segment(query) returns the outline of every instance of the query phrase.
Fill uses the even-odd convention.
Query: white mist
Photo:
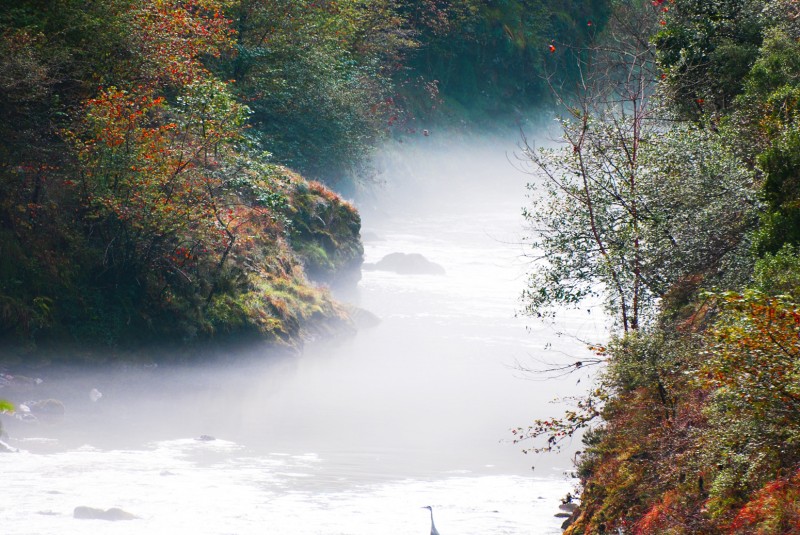
[[[67,413],[61,422],[28,427],[7,421],[11,444],[23,451],[0,455],[5,497],[0,504],[0,523],[5,534],[55,533],[350,534],[423,534],[429,531],[429,515],[421,506],[432,505],[441,534],[559,534],[560,519],[554,518],[559,500],[574,484],[562,475],[571,468],[569,455],[530,458],[511,442],[510,428],[560,413],[552,399],[580,392],[576,375],[561,381],[534,381],[514,368],[540,356],[579,360],[588,350],[572,336],[558,336],[554,328],[516,316],[528,266],[521,243],[524,230],[521,214],[527,179],[506,158],[515,149],[514,139],[447,142],[435,132],[419,144],[404,145],[385,158],[387,187],[362,207],[367,262],[375,262],[391,252],[419,253],[446,268],[445,276],[366,271],[357,291],[346,297],[382,318],[380,324],[344,341],[310,345],[302,357],[275,357],[255,352],[220,364],[196,366],[126,367],[49,376],[32,391],[16,393],[17,399],[55,397],[64,401]],[[560,329],[585,340],[602,337],[602,315],[566,311]],[[75,506],[120,507],[141,518],[115,523],[71,518]],[[195,440],[204,434],[216,437],[212,442]]]

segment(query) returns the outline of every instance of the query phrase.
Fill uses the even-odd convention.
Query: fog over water
[[[67,407],[64,418],[31,424],[4,417],[8,444],[22,451],[0,455],[5,500],[0,501],[0,524],[5,534],[60,533],[429,534],[429,515],[421,506],[433,505],[438,530],[444,534],[558,534],[557,504],[574,483],[561,474],[570,468],[570,453],[550,457],[524,456],[508,429],[560,412],[551,400],[580,391],[590,378],[574,376],[560,381],[538,381],[514,368],[516,364],[535,365],[536,358],[578,360],[588,352],[574,337],[602,340],[603,318],[598,312],[566,311],[558,328],[515,317],[529,264],[522,255],[524,184],[530,179],[515,169],[505,156],[515,149],[516,137],[445,144],[434,132],[430,139],[393,148],[380,160],[387,182],[374,197],[361,200],[366,261],[373,263],[392,252],[419,253],[444,267],[446,275],[408,275],[366,270],[357,289],[341,296],[380,317],[381,323],[344,340],[309,344],[302,356],[268,356],[256,349],[220,363],[189,366],[112,366],[106,369],[43,369],[36,372],[42,384],[0,389],[0,395],[18,403],[56,397]],[[120,507],[140,519],[116,523],[71,518],[75,506]],[[103,395],[92,401],[92,388]],[[195,440],[210,434],[216,441]]]

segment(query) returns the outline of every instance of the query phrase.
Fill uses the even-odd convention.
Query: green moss
[[[312,279],[327,283],[351,282],[357,279],[360,266],[363,261],[363,246],[360,239],[361,222],[359,214],[352,206],[320,183],[297,183],[290,196],[291,213],[290,218],[292,222],[290,236],[292,246],[298,255],[307,273]]]

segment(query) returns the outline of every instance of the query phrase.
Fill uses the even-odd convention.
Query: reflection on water
[[[42,383],[3,392],[18,401],[57,398],[65,403],[64,417],[34,425],[6,420],[10,444],[24,451],[0,455],[5,500],[0,501],[2,533],[176,533],[401,534],[428,533],[429,516],[422,506],[432,504],[441,533],[558,534],[557,502],[573,485],[561,475],[569,466],[569,457],[528,458],[509,442],[509,428],[559,412],[549,401],[575,391],[575,377],[556,383],[527,381],[513,366],[541,353],[546,344],[577,359],[586,350],[571,337],[558,337],[551,328],[513,317],[527,267],[520,259],[522,186],[524,181],[509,167],[505,186],[489,196],[445,196],[441,202],[416,210],[394,208],[365,213],[366,260],[374,263],[390,252],[420,253],[445,268],[446,276],[365,272],[357,292],[347,297],[381,317],[382,323],[350,339],[309,346],[303,356],[237,355],[222,364],[195,366],[121,367],[99,370],[41,370]],[[99,508],[120,507],[141,518],[120,523],[71,519],[72,508],[82,505]],[[566,315],[566,330],[586,338],[599,336],[602,320],[584,312]],[[457,158],[465,170],[472,168],[467,154]],[[205,434],[216,440],[195,440]],[[494,167],[507,165],[501,157]]]

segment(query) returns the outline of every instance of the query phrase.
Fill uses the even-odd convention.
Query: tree
[[[601,351],[606,364],[598,380],[605,391],[604,402],[585,437],[578,465],[582,487],[580,514],[566,533],[771,533],[796,532],[800,427],[800,401],[797,385],[800,320],[797,303],[800,266],[797,229],[798,169],[798,38],[800,34],[798,2],[659,0],[649,4],[661,10],[656,54],[666,71],[658,74],[636,161],[636,187],[628,187],[624,146],[633,146],[633,125],[619,141],[607,142],[624,112],[638,109],[620,98],[610,121],[598,112],[584,120],[584,107],[573,105],[566,150],[539,153],[538,168],[556,205],[540,204],[530,219],[549,232],[538,241],[543,264],[533,278],[534,313],[544,305],[579,302],[584,295],[604,289],[616,313],[625,294],[632,305],[638,275],[647,306],[642,308],[637,327],[618,318],[622,328]],[[526,433],[556,441],[583,424],[583,414],[570,411],[565,418],[535,423]],[[607,266],[618,269],[616,279],[601,269]],[[613,286],[619,280],[627,294]]]
[[[760,254],[777,252],[785,243],[796,245],[800,243],[800,212],[797,207],[797,201],[800,197],[800,161],[797,156],[800,139],[798,127],[800,96],[800,60],[800,47],[790,31],[777,26],[767,30],[757,58],[744,82],[744,91],[737,98],[738,109],[734,111],[728,123],[742,141],[735,148],[763,172],[763,197],[767,207],[761,218],[761,228],[756,237],[756,248]]]
[[[728,515],[732,508],[743,504],[747,496],[780,474],[793,473],[800,461],[796,445],[800,439],[800,391],[796,386],[800,375],[798,334],[800,330],[800,313],[796,305],[784,297],[773,297],[754,291],[741,293],[731,292],[716,296],[721,313],[714,327],[709,333],[709,345],[704,364],[697,374],[712,393],[707,410],[711,425],[707,438],[705,451],[708,465],[718,467],[713,476],[708,506],[712,515]]]
[[[401,70],[397,74],[403,84],[401,93],[415,117],[429,121],[442,118],[464,122],[474,122],[489,126],[521,119],[520,115],[532,107],[551,103],[549,90],[544,79],[546,65],[558,70],[561,75],[572,80],[576,70],[569,54],[560,53],[561,43],[570,43],[577,47],[585,46],[605,25],[610,9],[610,1],[504,0],[496,3],[471,0],[414,0],[401,3],[400,8],[421,45],[410,51],[408,63],[412,70]],[[415,76],[436,85],[436,99],[432,103],[415,82]],[[560,49],[553,54],[548,48],[554,42]]]
[[[734,288],[748,283],[752,268],[752,234],[758,225],[759,213],[763,205],[759,197],[759,181],[756,173],[737,157],[730,147],[729,138],[717,132],[688,124],[673,123],[660,129],[643,150],[640,197],[642,207],[643,267],[650,288],[659,298],[674,290],[685,280],[694,278],[694,286]]]
[[[357,213],[321,184],[303,193],[304,207],[289,206],[305,181],[270,162],[249,135],[250,108],[237,99],[232,82],[220,76],[220,66],[231,59],[236,33],[227,14],[235,3],[227,0],[107,0],[89,3],[66,0],[21,3],[0,13],[0,98],[0,266],[0,338],[27,349],[48,342],[131,347],[158,341],[178,343],[225,333],[251,334],[273,341],[296,342],[303,321],[314,315],[341,322],[342,315],[326,292],[310,287],[290,241],[290,216],[314,219],[303,210],[325,202],[338,226],[335,230],[318,228],[331,222],[314,220],[307,227],[337,238],[326,251],[341,264],[359,261]],[[369,6],[363,2],[347,2],[352,12],[338,21],[346,25]],[[349,245],[349,255],[338,255],[341,242]],[[357,47],[380,46],[361,39]],[[326,3],[332,10],[345,3]]]
[[[534,233],[531,244],[538,263],[525,294],[528,312],[534,315],[549,314],[555,305],[575,306],[588,296],[601,294],[623,332],[635,331],[657,312],[657,304],[678,281],[694,276],[707,285],[731,284],[749,277],[748,233],[756,227],[758,206],[756,175],[736,158],[721,134],[689,125],[672,122],[657,93],[654,53],[647,38],[662,14],[656,5],[638,9],[631,5],[627,11],[616,13],[609,27],[609,40],[584,53],[584,80],[578,100],[564,100],[569,117],[561,122],[565,147],[535,150],[527,145],[525,153],[540,181],[530,186],[534,192],[533,205],[525,211]]]
[[[761,13],[765,3],[758,0],[675,0],[668,3],[659,2],[666,9],[663,28],[655,37],[654,42],[658,52],[659,63],[665,71],[665,81],[670,100],[686,117],[697,118],[708,112],[724,112],[730,110],[737,95],[742,91],[745,78],[757,56],[765,20]]]
[[[372,147],[388,133],[391,120],[398,112],[393,100],[394,90],[390,75],[401,66],[404,51],[416,44],[393,0],[322,2],[274,0],[243,0],[233,3],[228,11],[237,28],[235,55],[218,64],[217,68],[225,78],[235,80],[234,89],[252,110],[250,135],[279,162],[288,165],[313,179],[328,183],[351,182],[368,161]]]
[[[104,270],[117,284],[136,273],[161,272],[191,279],[184,268],[199,257],[213,255],[222,264],[235,240],[231,222],[233,207],[225,197],[225,186],[230,177],[225,174],[225,160],[231,158],[231,146],[238,140],[245,115],[243,107],[232,100],[221,83],[210,81],[189,84],[175,107],[168,107],[162,97],[130,94],[112,87],[87,103],[84,122],[74,136],[79,156],[81,180],[75,185],[87,208],[86,218],[93,222],[105,249]]]
[[[647,39],[657,24],[660,12],[653,6],[629,0],[621,4],[610,18],[607,38],[588,49],[575,51],[576,60],[581,63],[582,77],[575,97],[559,93],[567,115],[561,122],[565,149],[536,149],[526,144],[524,152],[542,183],[530,187],[541,191],[525,214],[533,227],[532,249],[540,261],[535,268],[525,295],[528,313],[540,316],[554,305],[574,305],[599,291],[598,284],[605,286],[607,304],[624,332],[639,329],[642,316],[657,292],[645,270],[642,223],[645,216],[640,190],[643,145],[655,133],[653,120],[654,52]]]

